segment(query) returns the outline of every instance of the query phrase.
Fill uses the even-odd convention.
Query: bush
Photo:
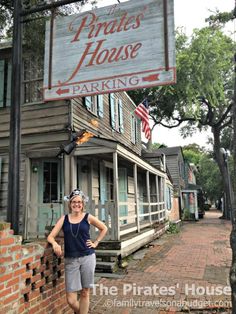
[[[175,234],[179,233],[180,229],[179,225],[175,223],[170,222],[169,225],[169,229],[167,231],[168,233]]]

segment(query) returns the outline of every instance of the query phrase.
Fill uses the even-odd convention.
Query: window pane
[[[24,74],[23,76],[24,80],[23,85],[24,83],[24,92],[25,90],[24,99],[24,103],[28,103],[35,102],[42,100],[43,96],[42,92],[43,80],[43,60],[39,58],[33,57],[31,56],[24,60]]]
[[[55,162],[46,162],[44,163],[43,172],[43,180],[44,184],[43,199],[43,203],[49,203],[58,199],[58,184],[57,186],[58,178],[58,170],[57,163]]]

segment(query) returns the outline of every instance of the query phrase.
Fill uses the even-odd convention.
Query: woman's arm
[[[57,222],[56,224],[50,233],[47,238],[47,240],[51,245],[52,243],[53,250],[57,256],[61,256],[62,254],[62,249],[60,245],[55,241],[56,236],[57,236],[62,228],[65,216],[63,215]]]
[[[99,229],[99,234],[96,240],[93,242],[90,240],[87,241],[87,245],[90,247],[96,248],[99,243],[104,237],[106,234],[108,229],[104,223],[95,217],[93,215],[89,214],[88,219],[89,223]]]

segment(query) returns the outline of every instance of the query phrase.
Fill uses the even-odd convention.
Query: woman
[[[94,283],[94,276],[96,261],[95,251],[94,250],[105,235],[107,231],[107,227],[95,217],[90,214],[84,212],[86,198],[83,192],[79,189],[75,189],[66,198],[69,202],[69,215],[63,215],[58,221],[47,238],[48,242],[52,244],[53,250],[57,256],[62,256],[62,247],[54,240],[62,228],[64,235],[65,277],[65,281],[67,301],[68,303],[75,313],[87,314],[89,309],[89,289]],[[91,241],[89,232],[90,224],[99,229],[99,233],[95,241]],[[77,293],[80,289],[80,301],[77,300]]]

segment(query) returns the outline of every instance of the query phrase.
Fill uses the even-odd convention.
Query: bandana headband
[[[76,196],[80,196],[84,202],[88,202],[89,198],[84,194],[82,190],[78,189],[74,189],[69,195],[65,196],[64,197],[64,201],[71,201],[73,197],[74,198]]]

